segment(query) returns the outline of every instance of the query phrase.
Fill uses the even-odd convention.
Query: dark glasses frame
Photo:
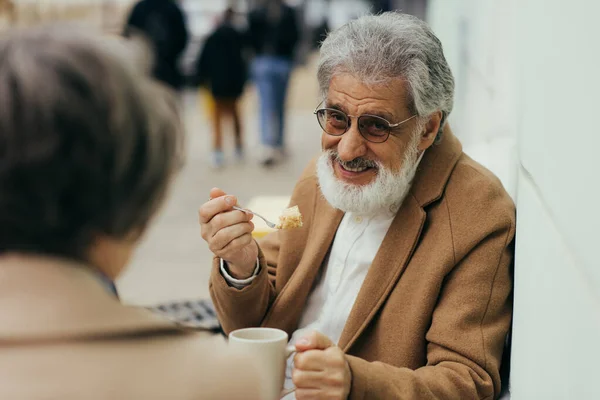
[[[369,114],[364,114],[357,116],[350,115],[338,109],[324,107],[322,108],[317,108],[324,102],[320,102],[314,112],[317,118],[319,124],[325,133],[332,136],[341,136],[351,128],[353,118],[357,120],[357,124],[359,132],[364,139],[373,143],[382,143],[388,140],[392,129],[401,125],[416,117],[416,114],[404,120],[397,123],[391,123],[383,117]],[[323,124],[321,115],[329,111],[344,116],[346,121],[346,126],[342,133],[330,133]],[[386,125],[386,131],[384,135],[376,135],[365,132],[361,128],[361,118],[371,118]]]

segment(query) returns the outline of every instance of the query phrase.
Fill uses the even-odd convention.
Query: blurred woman
[[[250,43],[255,55],[251,68],[252,78],[258,90],[260,105],[260,119],[261,141],[263,148],[261,163],[265,166],[270,166],[284,159],[286,155],[285,142],[285,105],[290,77],[293,69],[295,52],[300,40],[300,31],[296,20],[297,16],[294,9],[281,0],[266,0],[263,4],[252,11],[249,15],[249,23],[248,34]]]
[[[229,7],[225,12],[222,21],[213,33],[208,36],[197,62],[197,69],[196,73],[198,83],[210,90],[212,97],[213,142],[212,167],[217,168],[224,166],[224,160],[222,130],[222,123],[224,118],[230,118],[233,122],[235,138],[235,155],[238,160],[243,159],[244,155],[241,120],[239,113],[239,99],[242,95],[247,77],[246,65],[243,58],[244,42],[243,36],[233,25],[234,11]]]
[[[260,398],[258,370],[242,357],[228,354],[222,343],[182,329],[143,310],[120,304],[107,285],[120,275],[161,204],[182,160],[182,131],[175,101],[162,87],[136,72],[116,43],[67,29],[40,29],[15,33],[0,40],[0,225],[0,398],[5,399],[207,399]]]

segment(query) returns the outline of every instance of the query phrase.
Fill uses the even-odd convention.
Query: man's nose
[[[351,125],[349,130],[343,134],[337,146],[337,151],[341,160],[346,161],[350,161],[366,155],[367,151],[367,147],[366,140],[362,136],[359,131],[356,123]]]

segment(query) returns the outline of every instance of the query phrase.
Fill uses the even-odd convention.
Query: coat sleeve
[[[214,257],[209,285],[209,290],[224,332],[228,333],[234,330],[248,327],[259,326],[269,310],[277,295],[276,283],[279,254],[282,241],[281,231],[274,231],[258,241],[260,270],[257,277],[246,287],[240,290],[230,286],[220,272],[220,259]],[[314,174],[314,160],[306,169],[295,188],[291,198],[290,204],[295,205],[301,203],[306,194],[301,188],[304,181],[311,178]]]
[[[269,275],[276,273],[276,267],[268,265],[265,255],[259,245],[259,258],[260,270],[258,275],[251,284],[240,290],[229,285],[220,272],[220,258],[214,257],[209,286],[209,290],[223,330],[227,334],[234,330],[248,327],[259,326],[275,297],[274,278]]]
[[[511,294],[512,288],[511,268],[513,253],[514,222],[510,220],[503,226],[497,226],[461,259],[447,276],[432,318],[432,322],[427,334],[427,365],[415,370],[396,367],[379,362],[370,362],[348,355],[347,359],[352,372],[352,386],[350,399],[417,399],[421,400],[474,399],[493,399],[500,391],[499,365],[502,357],[503,347],[510,324],[512,308]]]

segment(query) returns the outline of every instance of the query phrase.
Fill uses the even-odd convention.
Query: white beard
[[[409,191],[418,166],[423,154],[419,155],[418,146],[420,139],[420,135],[416,134],[409,144],[399,171],[392,171],[383,167],[380,162],[376,162],[378,167],[375,180],[367,185],[355,185],[346,183],[335,177],[333,162],[337,156],[336,150],[324,150],[317,163],[317,173],[320,189],[326,200],[335,208],[347,212],[363,215],[370,215],[387,211],[396,214]]]

